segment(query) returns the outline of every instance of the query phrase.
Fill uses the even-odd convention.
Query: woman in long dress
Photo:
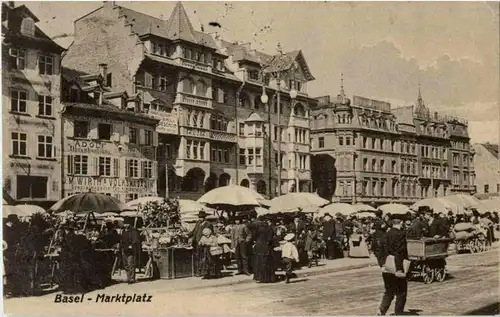
[[[273,258],[274,233],[270,221],[261,216],[259,225],[257,226],[256,231],[254,253],[254,280],[261,283],[271,283],[276,280],[274,263]]]
[[[205,228],[202,232],[203,235],[198,243],[199,249],[199,271],[203,279],[221,278],[221,266],[220,257],[222,253],[222,248],[220,248],[218,244],[217,237],[213,234],[211,229]]]

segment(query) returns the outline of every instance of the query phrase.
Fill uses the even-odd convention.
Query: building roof
[[[489,151],[494,157],[498,158],[499,150],[499,146],[497,144],[483,143],[484,144],[480,144]]]
[[[83,90],[93,87],[87,82],[96,80],[98,82],[102,80],[102,76],[99,74],[89,74],[85,72],[77,70],[67,67],[61,67],[61,75],[64,80],[69,83],[75,83]]]
[[[174,8],[169,19],[165,20],[132,10],[121,6],[117,6],[120,12],[120,15],[131,25],[133,32],[137,33],[139,36],[148,35],[152,35],[165,38],[174,41],[180,40],[195,44],[201,45],[216,50],[217,48],[216,43],[210,35],[202,32],[196,31],[193,27],[181,2],[178,2]]]
[[[247,122],[264,122],[264,121],[259,114],[254,112],[255,113],[253,113],[244,121]]]

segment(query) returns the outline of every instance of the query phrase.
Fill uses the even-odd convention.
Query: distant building
[[[156,149],[158,142],[156,128],[159,120],[140,111],[140,98],[136,95],[130,97],[126,91],[112,92],[107,82],[107,65],[100,64],[101,72],[89,74],[66,68],[62,70],[62,101],[64,105],[61,118],[63,127],[61,152],[64,158],[61,163],[63,188],[63,194],[67,196],[89,191],[113,196],[121,201],[131,200],[146,196],[157,196],[156,179],[157,172]]]
[[[75,21],[75,39],[63,61],[63,66],[91,74],[97,73],[99,63],[107,63],[107,79],[111,88],[127,92],[129,96],[138,94],[141,100],[140,111],[154,116],[161,121],[156,130],[159,134],[157,154],[158,168],[157,174],[159,195],[169,195],[195,199],[213,188],[234,183],[252,188],[271,197],[278,191],[277,174],[281,172],[281,192],[310,190],[309,107],[316,102],[306,94],[306,83],[314,79],[300,51],[269,55],[254,51],[246,44],[230,43],[194,29],[181,2],[177,3],[168,20],[153,17],[116,5],[112,2],[105,2],[103,6]],[[281,79],[281,126],[277,125],[276,83],[269,75],[277,70],[287,73]],[[277,134],[282,133],[281,158],[277,155]],[[267,107],[260,102],[264,85],[269,99]],[[294,101],[290,99],[289,92],[293,87],[298,93]],[[278,158],[282,160],[282,171],[276,170]]]
[[[342,85],[341,92],[333,102],[329,96],[317,98],[318,104],[312,111],[311,129],[312,133],[313,175],[314,187],[322,197],[342,202],[372,202],[379,204],[394,202],[408,204],[427,197],[438,197],[456,193],[473,193],[474,168],[471,163],[473,153],[470,149],[466,122],[455,118],[443,117],[435,113],[431,115],[419,92],[417,106],[404,107],[392,109],[389,103],[354,96],[352,101],[346,97]]]
[[[13,2],[2,2],[2,94],[3,176],[3,189],[16,200],[34,203],[38,201],[57,201],[61,196],[61,172],[60,165],[61,161],[60,142],[61,134],[59,113],[61,109],[60,98],[60,57],[64,49],[51,40],[36,24],[40,20],[25,6],[15,6]]]
[[[500,164],[499,149],[498,145],[488,143],[484,144],[474,144],[475,155],[474,156],[474,167],[476,175],[476,192],[481,194],[500,193]]]

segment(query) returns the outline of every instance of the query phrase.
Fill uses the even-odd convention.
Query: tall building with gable
[[[93,75],[99,71],[98,64],[107,63],[106,82],[113,91],[124,91],[130,96],[136,96],[140,100],[139,111],[152,116],[159,120],[156,130],[158,134],[157,161],[158,194],[195,199],[213,188],[233,183],[253,188],[264,195],[273,196],[278,192],[278,173],[281,173],[281,192],[296,191],[309,191],[311,185],[309,130],[309,109],[316,101],[307,96],[306,83],[314,79],[301,52],[279,53],[269,55],[254,51],[247,44],[231,43],[194,29],[182,4],[178,2],[167,20],[154,17],[105,1],[103,6],[74,21],[74,40],[63,60],[63,66]],[[277,125],[277,82],[275,77],[280,74],[281,123]],[[264,90],[270,101],[265,105],[260,101]],[[297,96],[290,97],[289,90],[297,90]],[[281,145],[277,144],[277,133],[281,133]],[[276,169],[281,158],[281,172]]]

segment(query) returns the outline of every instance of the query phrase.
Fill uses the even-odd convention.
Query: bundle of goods
[[[455,234],[455,239],[458,240],[466,240],[471,238],[475,236],[476,227],[471,223],[457,223],[455,226],[454,230]]]

